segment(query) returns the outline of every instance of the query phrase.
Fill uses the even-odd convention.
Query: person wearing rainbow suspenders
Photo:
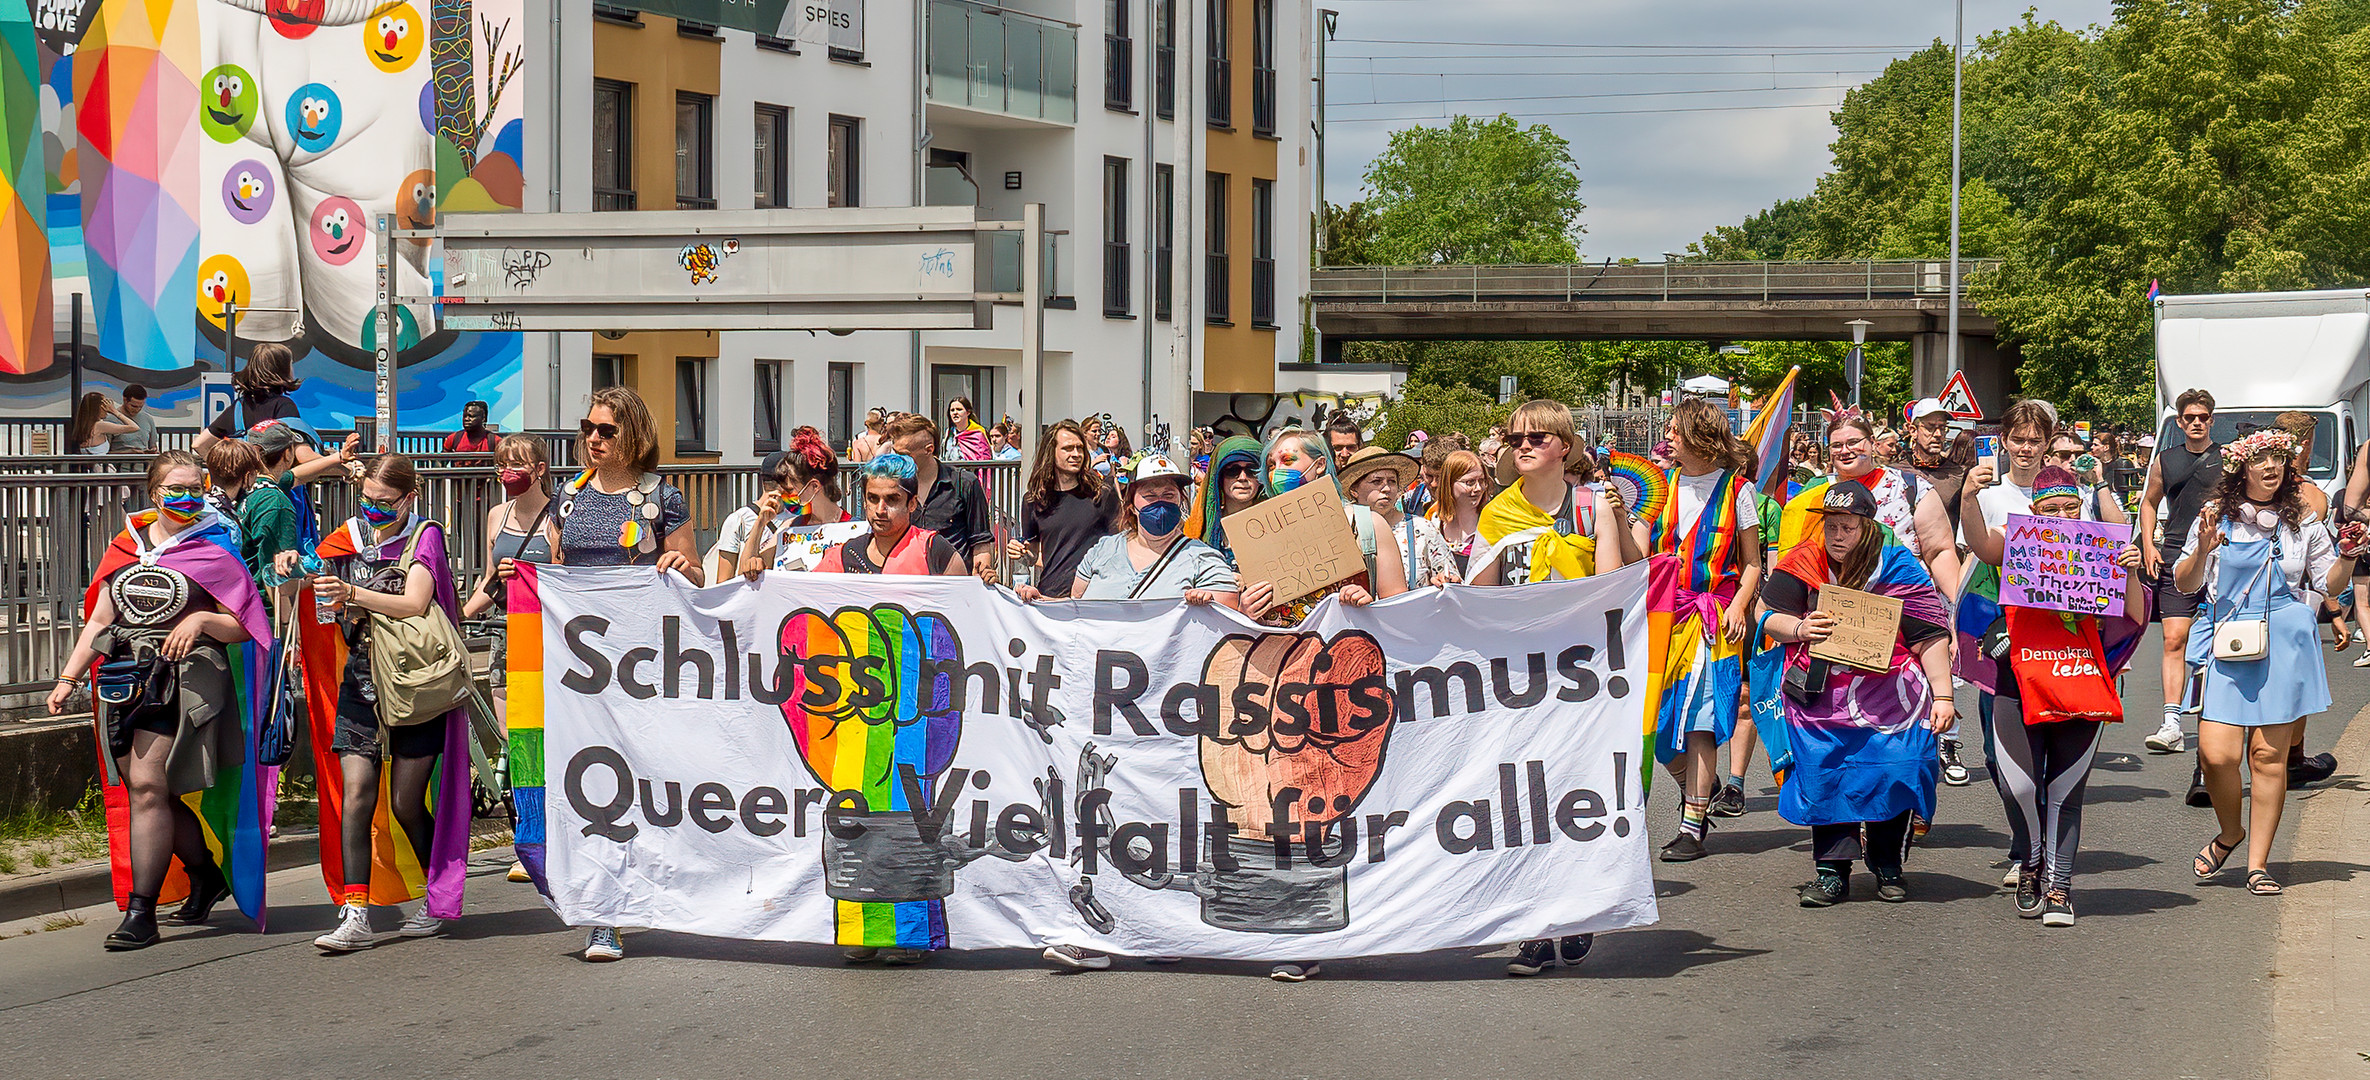
[[[1760,586],[1763,560],[1756,492],[1744,466],[1749,449],[1731,430],[1723,412],[1697,398],[1675,407],[1665,430],[1673,463],[1671,496],[1652,515],[1633,526],[1650,563],[1649,627],[1660,675],[1654,754],[1683,783],[1681,827],[1659,854],[1668,863],[1704,857],[1710,805],[1721,776],[1714,760],[1718,745],[1732,736],[1742,689],[1743,648],[1752,625],[1749,613]]]

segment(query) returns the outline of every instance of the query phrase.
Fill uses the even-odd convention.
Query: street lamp
[[[1870,320],[1856,318],[1845,323],[1852,335],[1852,344],[1845,361],[1847,379],[1850,390],[1850,404],[1856,410],[1861,406],[1861,388],[1864,364],[1863,347],[1868,329],[1874,325]]]
[[[1952,113],[1950,221],[1948,341],[1946,348],[1948,376],[1957,376],[1961,364],[1959,331],[1960,281],[1960,200],[1961,178],[1961,109],[1963,93],[1964,0],[1957,0],[1954,39],[1954,67]]]

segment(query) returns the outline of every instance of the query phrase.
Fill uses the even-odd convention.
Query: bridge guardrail
[[[1330,267],[1311,271],[1310,295],[1313,302],[1491,302],[1611,300],[1860,300],[1944,298],[1948,290],[1948,260],[1856,260],[1848,261],[1679,262],[1485,266],[1477,265]],[[1961,284],[1999,267],[1998,259],[1961,259]]]

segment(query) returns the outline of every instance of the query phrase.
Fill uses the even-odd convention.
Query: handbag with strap
[[[302,680],[302,669],[295,604],[284,605],[286,618],[276,611],[274,615],[277,653],[272,675],[270,700],[264,721],[256,733],[256,753],[258,764],[264,767],[283,767],[293,754],[296,728],[300,725],[309,725],[309,708]]]
[[[2234,662],[2260,661],[2267,656],[2269,637],[2268,603],[2263,613],[2249,617],[2217,620],[2213,632],[2213,656],[2219,662]],[[2231,602],[2234,615],[2256,586],[2268,580],[2272,569],[2280,563],[2283,553],[2281,545],[2275,534],[2270,554],[2259,571]]]
[[[469,700],[472,675],[466,643],[442,608],[432,600],[421,614],[401,619],[372,611],[368,621],[370,677],[377,693],[376,710],[382,725],[390,728],[422,723],[440,716]],[[398,565],[409,573],[425,525],[414,531]]]

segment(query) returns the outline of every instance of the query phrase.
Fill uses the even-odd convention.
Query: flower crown
[[[2289,459],[2293,457],[2297,448],[2295,438],[2287,431],[2276,428],[2268,428],[2254,432],[2222,447],[2225,472],[2238,472],[2254,461],[2267,458]]]

